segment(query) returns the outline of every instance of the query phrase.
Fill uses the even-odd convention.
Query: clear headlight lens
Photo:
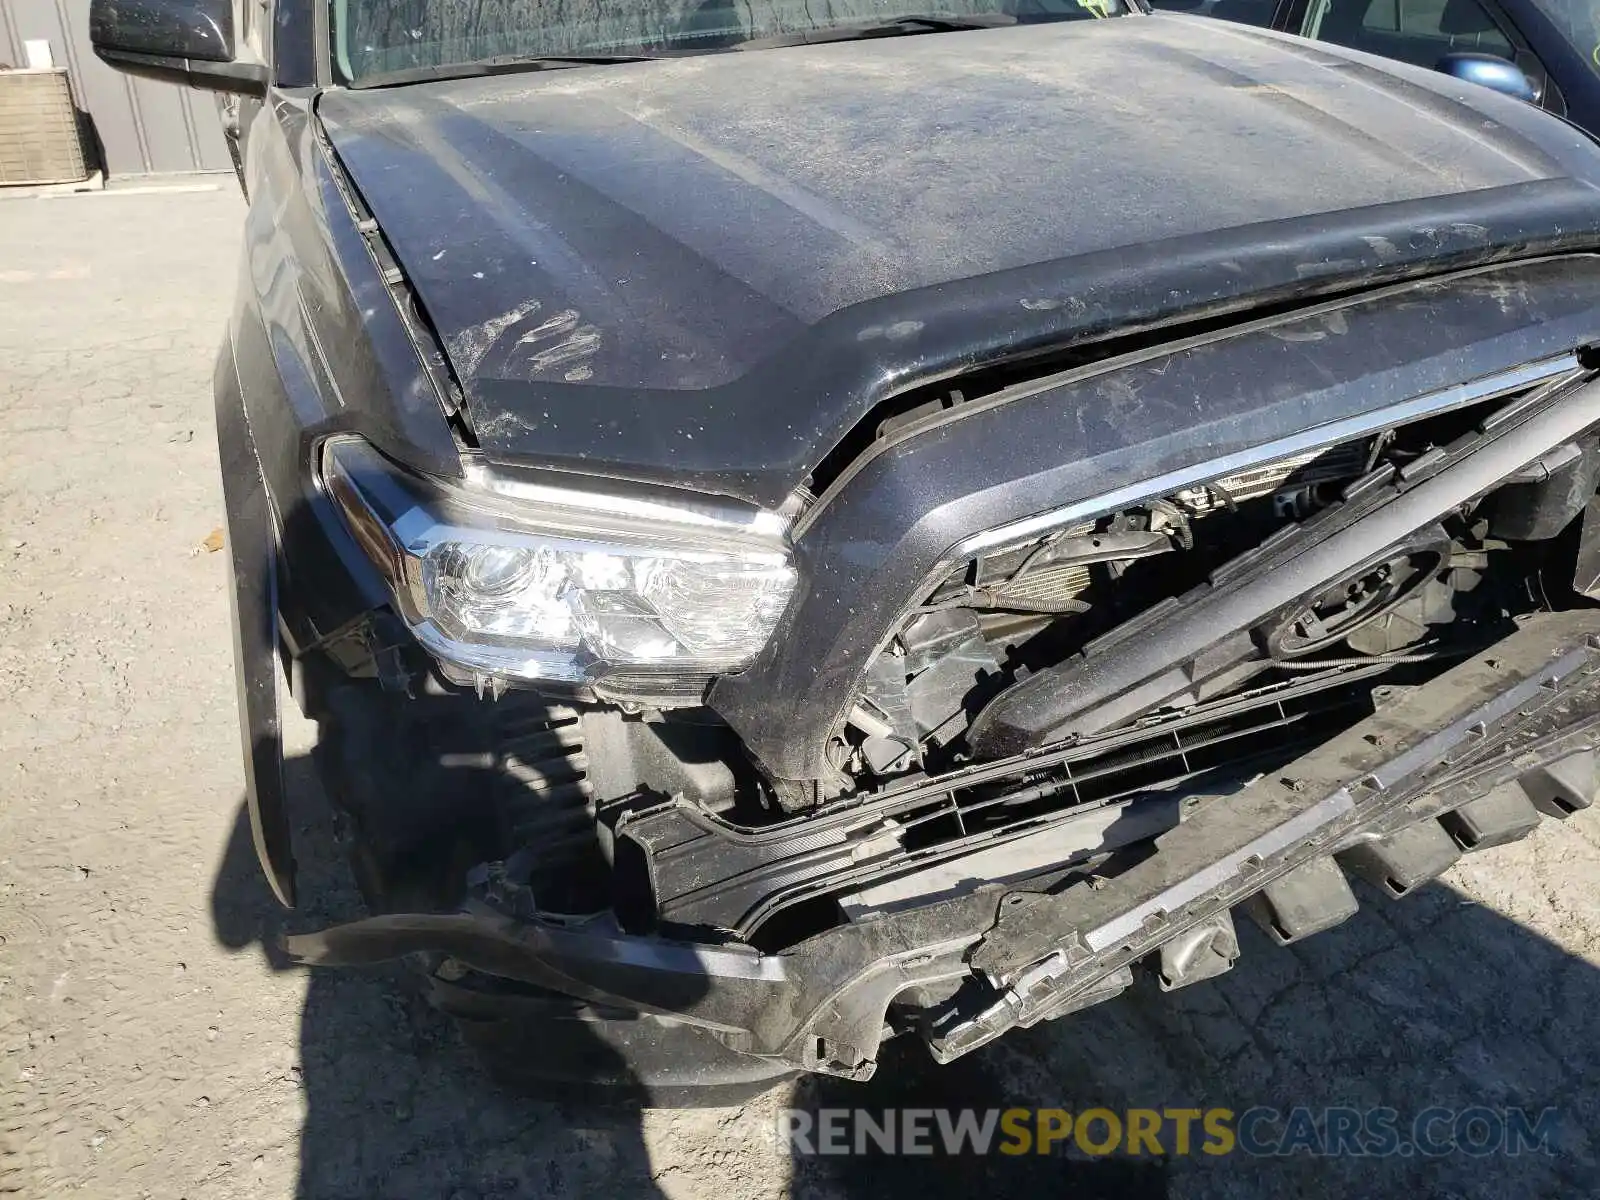
[[[547,547],[530,548],[445,541],[426,549],[421,561],[423,607],[439,626],[453,636],[519,639],[555,648],[575,648],[580,640],[573,612],[564,595],[571,577],[562,553]]]
[[[332,438],[322,449],[323,483],[355,535],[386,576],[400,611],[426,648],[460,675],[591,682],[619,672],[689,680],[744,667],[764,648],[796,584],[780,519],[718,507],[684,508],[608,495],[469,478],[467,486],[447,485],[404,472],[359,438]]]

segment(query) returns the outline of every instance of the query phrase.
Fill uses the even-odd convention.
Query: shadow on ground
[[[306,1200],[358,1198],[465,1200],[505,1196],[654,1195],[637,1107],[531,1101],[489,1081],[449,1020],[429,1009],[402,964],[383,969],[310,971],[300,1030],[300,1081],[304,1095],[298,1196]],[[337,832],[308,758],[286,763],[302,906],[287,912],[274,899],[256,860],[247,814],[241,806],[213,886],[212,909],[216,938],[234,950],[257,949],[276,970],[292,970],[277,945],[281,934],[315,929],[366,915],[342,856]]]
[[[1003,1195],[1098,1197],[1400,1196],[1449,1198],[1597,1194],[1600,1178],[1587,1132],[1599,1118],[1600,1041],[1589,1032],[1600,1005],[1600,976],[1590,965],[1448,887],[1434,885],[1397,904],[1366,892],[1357,918],[1301,946],[1283,949],[1241,926],[1244,957],[1229,976],[1165,996],[1148,986],[1086,1013],[1018,1034],[940,1069],[916,1046],[890,1044],[875,1080],[863,1086],[814,1077],[753,1108],[905,1108],[1106,1107],[1393,1107],[1406,1120],[1427,1106],[1558,1108],[1560,1130],[1553,1155],[1363,1159],[1204,1157],[1090,1159],[1076,1152],[1048,1157],[801,1158],[793,1164],[791,1194],[872,1200]],[[302,1017],[300,1054],[306,1118],[300,1134],[299,1196],[459,1200],[504,1196],[656,1196],[663,1161],[683,1152],[681,1126],[647,1144],[648,1121],[639,1109],[529,1100],[489,1084],[449,1023],[416,998],[398,968],[391,971],[312,971]],[[307,759],[289,763],[303,909],[290,914],[277,906],[260,875],[242,810],[217,873],[212,900],[217,938],[237,951],[254,947],[284,970],[273,944],[279,934],[358,917],[362,911]],[[689,1132],[708,1139],[718,1200],[770,1192],[776,1174],[752,1165],[781,1151],[744,1123],[732,1137],[725,1113],[692,1117]],[[711,1192],[700,1177],[667,1189],[676,1196]],[[761,1130],[772,1129],[770,1114],[755,1113]]]

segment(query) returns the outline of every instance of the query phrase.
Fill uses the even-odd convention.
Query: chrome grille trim
[[[965,559],[1013,548],[1067,525],[1097,517],[1190,488],[1381,431],[1539,385],[1579,377],[1584,371],[1575,354],[1569,353],[1525,364],[1511,370],[1428,393],[1355,417],[1325,424],[1278,440],[1143,481],[969,537],[952,548],[941,565],[944,570]]]

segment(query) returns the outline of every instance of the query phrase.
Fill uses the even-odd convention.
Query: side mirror
[[[1537,92],[1523,71],[1509,60],[1490,54],[1477,52],[1459,52],[1445,55],[1438,62],[1435,69],[1461,80],[1485,86],[1514,98],[1532,103],[1537,101]]]
[[[90,11],[90,36],[95,55],[114,68],[131,74],[208,90],[249,94],[264,93],[268,76],[264,64],[236,58],[234,0],[92,0]]]

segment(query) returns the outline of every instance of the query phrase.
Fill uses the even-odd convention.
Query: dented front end
[[[1010,1029],[1063,1015],[1117,994],[1147,964],[1168,989],[1210,977],[1238,956],[1229,911],[1240,903],[1279,941],[1293,941],[1342,920],[1356,909],[1342,868],[1349,868],[1396,894],[1413,889],[1468,851],[1526,831],[1543,816],[1561,818],[1592,804],[1598,783],[1593,743],[1600,720],[1600,611],[1534,616],[1493,647],[1385,706],[1317,748],[1235,792],[1189,804],[1144,859],[1119,872],[1089,876],[1044,892],[1026,886],[969,888],[820,933],[779,951],[765,953],[739,941],[628,933],[611,915],[579,921],[540,913],[538,897],[514,863],[478,871],[460,912],[445,914],[394,914],[288,939],[290,954],[308,964],[353,965],[414,953],[443,954],[460,966],[616,1008],[672,1019],[707,1033],[731,1050],[793,1068],[868,1078],[886,1032],[914,1031],[942,1062],[958,1057]]]
[[[290,939],[300,960],[333,965],[407,956],[469,1035],[525,1027],[541,1064],[570,1043],[597,1049],[573,1068],[655,1081],[757,1083],[796,1069],[867,1078],[886,1035],[921,1038],[940,1059],[1118,993],[1139,970],[1177,988],[1227,970],[1239,953],[1232,914],[1248,910],[1280,941],[1306,936],[1352,912],[1351,872],[1398,896],[1421,887],[1464,852],[1509,840],[1593,801],[1600,620],[1600,163],[1589,139],[1533,110],[1424,72],[1388,77],[1326,45],[1314,55],[1228,25],[1157,20],[1076,22],[944,37],[886,38],[385,87],[280,89],[252,123],[241,168],[251,199],[239,296],[216,377],[250,828],[275,891],[292,905],[297,883],[280,717],[291,697],[317,725],[316,767],[345,822],[370,919]],[[1192,119],[1208,98],[1234,112],[1276,185],[1264,190],[1223,126]],[[1114,107],[1095,102],[1129,77],[1143,83]],[[903,117],[938,111],[937,139]]]
[[[326,685],[320,704],[325,764],[335,798],[356,817],[365,887],[381,915],[289,941],[299,960],[332,966],[414,955],[442,1007],[481,1019],[513,997],[543,996],[680,1031],[751,1069],[870,1076],[885,1035],[919,1036],[945,1062],[1003,1033],[1115,996],[1143,969],[1171,989],[1226,971],[1239,953],[1231,913],[1246,910],[1281,942],[1309,936],[1356,910],[1346,870],[1402,896],[1469,851],[1501,843],[1593,802],[1600,707],[1600,392],[1588,346],[1600,335],[1600,271],[1584,256],[1461,273],[1152,346],[1041,377],[1004,378],[919,398],[785,516],[798,584],[759,655],[688,690],[608,691],[604,678],[527,680],[447,659],[450,647],[407,638],[403,597],[385,625],[354,626],[343,652],[356,655],[384,628],[390,657]],[[393,529],[421,509],[375,502],[355,521],[372,555],[415,553]],[[575,558],[571,588],[595,586]]]

